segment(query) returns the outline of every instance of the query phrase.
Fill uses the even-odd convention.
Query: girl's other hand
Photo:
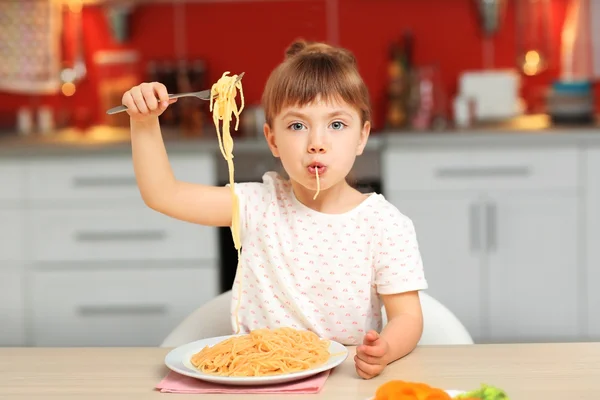
[[[354,358],[357,374],[364,379],[370,379],[380,374],[388,364],[386,356],[389,349],[389,345],[386,340],[382,337],[374,330],[370,330],[364,337],[363,344],[357,347],[357,352]]]

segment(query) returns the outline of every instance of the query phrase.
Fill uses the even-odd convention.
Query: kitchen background
[[[374,129],[367,151],[358,159],[354,173],[361,191],[378,190],[415,222],[431,293],[461,319],[477,343],[600,340],[600,294],[595,289],[600,275],[600,193],[600,134],[597,123],[600,63],[600,0],[174,0],[170,1],[118,0],[0,0],[0,309],[0,346],[158,346],[171,330],[192,311],[231,287],[236,259],[228,228],[218,229],[178,222],[148,209],[140,199],[132,169],[127,114],[107,115],[105,110],[119,104],[123,92],[144,80],[160,80],[173,92],[207,89],[224,71],[243,72],[246,106],[235,140],[236,181],[259,180],[266,169],[278,168],[261,137],[262,114],[259,104],[262,88],[271,69],[282,60],[286,47],[298,37],[341,45],[354,52],[373,99]],[[227,180],[226,164],[220,154],[206,102],[183,98],[161,117],[167,149],[178,179],[223,185]]]

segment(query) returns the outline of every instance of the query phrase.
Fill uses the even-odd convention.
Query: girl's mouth
[[[309,164],[308,168],[308,172],[311,174],[316,175],[317,171],[319,175],[322,175],[326,170],[326,166],[320,163],[316,162]]]

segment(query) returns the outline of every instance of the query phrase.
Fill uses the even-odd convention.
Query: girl
[[[413,224],[379,193],[362,194],[345,181],[357,157],[362,153],[370,132],[371,116],[368,91],[358,72],[355,58],[349,51],[320,43],[308,43],[300,41],[290,47],[283,62],[273,70],[266,84],[262,101],[266,116],[264,135],[273,156],[279,158],[288,177],[283,177],[274,172],[266,172],[261,182],[234,184],[239,201],[239,218],[242,248],[239,271],[232,289],[231,320],[235,330],[238,317],[242,334],[255,329],[283,326],[310,330],[322,337],[357,346],[355,365],[358,375],[366,379],[376,376],[390,363],[410,353],[416,346],[421,336],[423,323],[418,291],[427,288]],[[142,83],[126,92],[122,100],[130,115],[133,162],[139,189],[146,204],[154,210],[184,221],[213,226],[231,226],[233,198],[229,188],[179,182],[173,175],[162,140],[158,117],[171,104],[164,84]],[[382,304],[389,322],[382,328]],[[315,198],[318,177],[321,189]]]

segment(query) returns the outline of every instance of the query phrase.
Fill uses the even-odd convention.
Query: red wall
[[[381,124],[384,90],[386,83],[386,64],[390,42],[398,38],[406,27],[415,32],[415,60],[417,64],[439,63],[445,91],[453,97],[460,71],[482,68],[482,36],[474,0],[337,0],[338,34],[330,37],[339,39],[339,43],[353,51],[358,58],[359,66],[370,89],[374,104],[376,126]],[[184,13],[186,42],[184,50],[187,59],[204,58],[207,62],[210,80],[214,82],[226,69],[235,73],[245,71],[244,88],[248,104],[258,101],[268,73],[282,58],[286,46],[298,36],[311,40],[328,40],[328,0],[297,0],[296,1],[199,3],[186,3]],[[49,96],[38,98],[0,93],[0,112],[11,112],[25,104],[48,104],[68,112],[87,111],[95,121],[102,115],[95,83],[98,73],[92,62],[93,53],[98,50],[133,48],[140,50],[142,58],[138,71],[143,71],[148,60],[176,59],[174,8],[169,4],[139,5],[132,15],[130,40],[124,45],[116,44],[111,35],[101,6],[91,6],[84,9],[84,39],[89,73],[88,78],[73,97]],[[545,85],[557,76],[559,38],[567,0],[553,0],[554,24],[552,31],[554,50],[551,69],[536,77],[523,77],[523,95],[529,103],[530,109],[535,109]],[[495,52],[495,66],[499,68],[513,67],[516,56],[516,30],[513,0],[509,4],[500,32],[494,40]],[[71,54],[66,47],[66,57]]]

